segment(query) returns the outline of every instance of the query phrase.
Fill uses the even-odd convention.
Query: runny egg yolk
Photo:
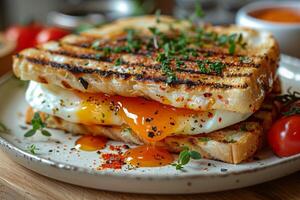
[[[185,109],[176,108],[151,100],[139,97],[133,97],[111,96],[104,94],[89,94],[87,95],[82,93],[78,95],[83,99],[81,105],[81,109],[77,113],[78,116],[82,124],[110,124],[111,121],[110,116],[114,114],[119,115],[126,124],[140,137],[146,141],[154,143],[163,139],[168,136],[172,135],[179,125],[180,116],[183,116],[195,114],[196,111]]]
[[[103,149],[106,145],[107,141],[107,138],[100,136],[99,136],[86,135],[82,136],[77,140],[75,144],[82,150],[87,151],[94,151]]]
[[[147,145],[143,146],[139,146],[135,148],[129,150],[124,154],[125,160],[125,162],[133,166],[138,167],[155,167],[168,165],[174,161],[174,158],[165,148]]]

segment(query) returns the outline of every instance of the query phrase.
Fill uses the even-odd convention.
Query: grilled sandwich
[[[27,123],[31,120],[34,112],[39,112],[43,117],[48,127],[61,129],[80,134],[88,134],[103,135],[112,139],[137,144],[153,144],[166,147],[173,152],[178,152],[185,145],[197,151],[204,157],[231,163],[238,163],[251,157],[257,150],[262,142],[263,134],[273,116],[271,111],[265,112],[261,110],[262,105],[273,89],[279,57],[278,45],[271,34],[235,26],[219,27],[207,25],[198,27],[185,20],[177,20],[170,17],[162,16],[158,19],[152,15],[119,20],[110,24],[84,32],[78,35],[69,35],[58,41],[49,42],[34,48],[24,50],[14,57],[14,72],[21,80],[32,80],[26,94],[26,99],[31,107],[27,114]],[[256,115],[268,119],[262,124],[255,120]]]

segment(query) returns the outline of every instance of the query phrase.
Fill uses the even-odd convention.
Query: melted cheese
[[[126,124],[136,133],[142,138],[150,142],[155,142],[161,140],[166,137],[172,135],[192,135],[211,132],[242,121],[248,117],[253,113],[244,114],[227,111],[215,110],[204,112],[195,111],[186,109],[176,108],[150,100],[145,99],[141,97],[131,97],[111,96],[104,94],[96,94],[82,93],[64,89],[54,86],[45,85],[35,82],[31,82],[26,93],[26,99],[31,106],[38,110],[49,114],[54,115],[71,122],[93,125],[97,124],[102,125],[115,125],[119,126]]]

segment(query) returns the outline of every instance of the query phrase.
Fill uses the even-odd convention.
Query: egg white
[[[77,123],[82,123],[79,118],[77,113],[81,109],[81,105],[82,99],[75,92],[71,90],[67,90],[56,86],[51,85],[47,85],[31,81],[27,90],[26,95],[26,99],[30,106],[39,111],[52,115],[59,117],[67,121]],[[213,110],[204,112],[199,112],[192,116],[176,116],[180,118],[180,123],[172,134],[193,135],[203,133],[207,133],[235,124],[248,118],[252,113],[243,114],[235,112],[220,110]],[[109,124],[105,121],[100,121],[96,124],[108,125],[112,125],[121,126],[124,122],[121,117],[117,114],[111,114],[110,117]],[[211,112],[212,117],[207,113]],[[107,112],[108,108],[104,111]]]

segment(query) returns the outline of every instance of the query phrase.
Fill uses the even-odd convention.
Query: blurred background
[[[181,18],[186,16],[193,12],[195,1],[193,0],[0,0],[0,30],[12,24],[27,23],[32,20],[36,20],[45,24],[51,25],[62,26],[66,28],[71,28],[81,23],[85,23],[99,24],[105,21],[109,21],[121,17],[125,16],[152,13],[157,9],[161,10],[163,14],[171,14]],[[225,24],[234,23],[235,15],[238,9],[255,0],[201,0],[200,2],[206,14],[205,20],[215,24]]]
[[[0,0],[0,75],[11,68],[11,56],[25,48],[34,47],[45,42],[52,40],[57,40],[71,33],[77,33],[113,20],[124,17],[148,14],[154,14],[158,9],[163,14],[172,15],[178,18],[187,18],[195,12],[196,4],[200,4],[205,14],[203,19],[197,19],[217,25],[224,25],[231,24],[236,22],[240,25],[272,32],[279,43],[282,53],[300,58],[300,48],[296,44],[300,44],[300,0],[296,1],[280,0],[181,0]],[[251,15],[256,11],[261,12],[260,16]],[[278,9],[271,9],[275,6]]]

